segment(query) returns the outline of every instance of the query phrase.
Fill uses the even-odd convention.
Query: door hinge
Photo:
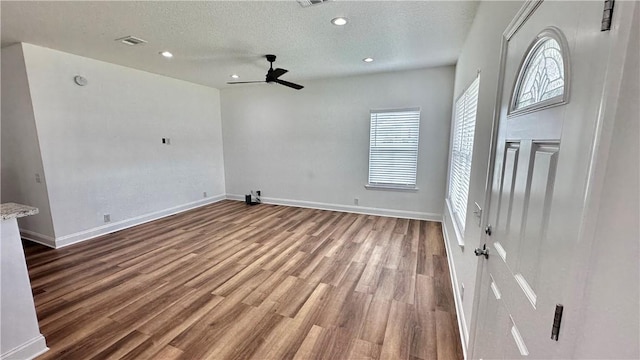
[[[614,4],[614,0],[605,0],[604,3],[604,7],[601,25],[601,31],[609,31],[611,28],[612,19],[613,15]]]
[[[560,327],[563,311],[563,305],[559,304],[557,304],[555,310],[554,318],[553,323],[552,330],[551,339],[554,340],[558,341]]]

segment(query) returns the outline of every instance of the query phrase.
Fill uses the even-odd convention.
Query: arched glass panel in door
[[[568,63],[566,46],[564,46],[564,36],[556,29],[547,29],[538,35],[529,48],[523,60],[514,88],[510,110],[512,114],[536,109],[566,102],[568,90]]]

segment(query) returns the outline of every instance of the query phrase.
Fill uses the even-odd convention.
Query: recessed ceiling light
[[[233,74],[232,73],[231,78],[236,79],[240,78],[239,77],[237,74]]]
[[[365,58],[364,57],[363,61],[369,63],[374,61],[374,59],[369,57]]]
[[[164,57],[168,58],[172,58],[173,56],[173,54],[171,52],[167,51],[163,51],[159,53]]]
[[[331,21],[334,25],[341,26],[347,24],[347,19],[342,17],[335,17],[337,18],[333,18]]]

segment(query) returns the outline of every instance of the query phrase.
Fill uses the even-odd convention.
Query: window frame
[[[571,77],[570,68],[570,58],[568,44],[564,35],[557,27],[548,27],[541,31],[533,40],[529,45],[519,65],[517,75],[514,80],[508,110],[507,117],[514,117],[547,108],[567,104],[569,99]],[[536,51],[547,39],[553,39],[559,44],[563,61],[564,77],[564,89],[563,94],[520,108],[516,108],[519,94],[524,81],[524,76],[531,62]]]
[[[449,156],[449,170],[447,182],[447,189],[446,200],[449,211],[458,239],[460,245],[464,245],[464,233],[466,226],[467,215],[468,211],[469,193],[473,160],[473,148],[475,141],[475,129],[477,122],[477,117],[479,101],[480,83],[480,73],[476,77],[464,90],[456,99],[453,105],[453,109],[451,138],[451,142]],[[463,218],[460,217],[461,209],[457,209],[456,203],[452,197],[453,180],[454,170],[457,158],[454,158],[454,149],[458,117],[459,102],[463,100],[462,109],[462,114],[460,127],[465,127],[470,125],[465,124],[465,117],[467,105],[465,99],[474,85],[476,86],[475,111],[473,117],[473,139],[469,155],[469,172],[467,182],[466,197]]]
[[[374,190],[406,191],[413,192],[420,190],[417,186],[418,178],[418,165],[420,138],[420,130],[422,118],[421,119],[422,113],[420,107],[409,107],[405,108],[373,109],[369,113],[369,144],[368,149],[369,153],[368,162],[368,172],[367,181],[365,185],[365,189]],[[372,150],[372,139],[371,135],[372,131],[372,118],[373,114],[390,113],[397,113],[401,112],[418,112],[417,135],[415,150],[416,159],[414,168],[415,174],[415,179],[414,184],[405,184],[383,183],[370,182],[371,178]]]

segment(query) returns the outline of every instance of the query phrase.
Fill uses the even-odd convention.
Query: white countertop
[[[1,220],[6,220],[28,216],[38,214],[39,211],[38,208],[20,204],[14,203],[5,203],[0,205],[0,216]]]

